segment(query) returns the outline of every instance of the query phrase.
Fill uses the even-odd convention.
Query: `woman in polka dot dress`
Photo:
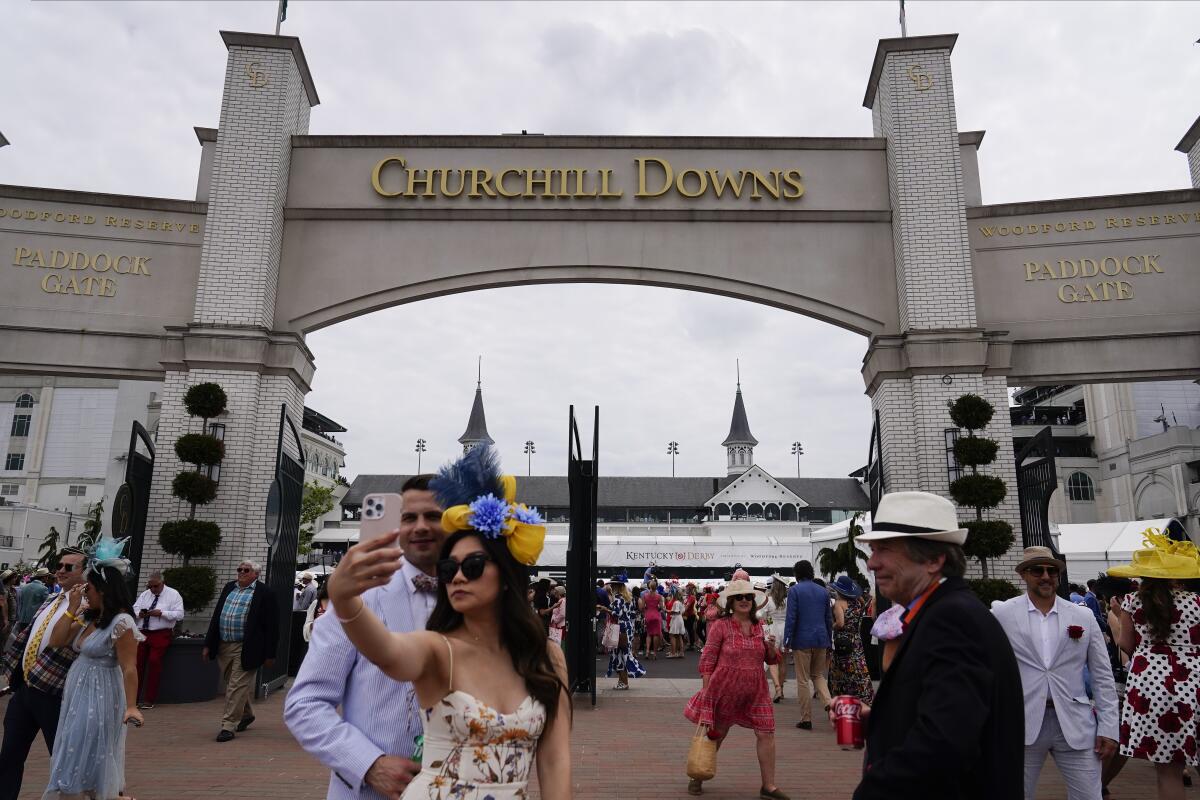
[[[1200,764],[1197,747],[1200,686],[1200,595],[1186,589],[1184,582],[1200,576],[1200,558],[1193,543],[1171,542],[1164,537],[1147,535],[1148,549],[1136,551],[1133,564],[1108,571],[1120,577],[1141,577],[1139,590],[1126,596],[1121,604],[1119,646],[1131,655],[1120,730],[1120,753],[1125,756],[1144,759],[1155,764],[1159,798],[1183,798],[1183,766]]]

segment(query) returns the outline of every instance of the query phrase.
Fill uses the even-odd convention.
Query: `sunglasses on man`
[[[1053,578],[1058,576],[1060,571],[1057,567],[1051,566],[1038,565],[1027,567],[1025,571],[1034,577],[1040,578],[1044,575],[1046,575]]]
[[[77,565],[69,563],[61,562],[55,566],[55,571],[72,572]]]
[[[452,557],[440,560],[437,564],[437,573],[439,581],[443,584],[449,584],[455,579],[460,571],[467,581],[473,581],[482,576],[487,563],[492,560],[488,555],[481,553],[474,553],[464,558],[461,562]]]
[[[247,567],[238,567],[236,571],[240,574],[243,573],[252,573],[256,571],[251,568]]]

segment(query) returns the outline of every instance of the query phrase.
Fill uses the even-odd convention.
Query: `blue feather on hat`
[[[499,455],[493,447],[481,446],[473,449],[459,459],[442,467],[430,482],[430,488],[443,509],[459,505],[469,505],[478,498],[489,495],[499,498],[504,498],[504,489]]]

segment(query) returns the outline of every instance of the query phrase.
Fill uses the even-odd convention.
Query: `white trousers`
[[[1024,800],[1035,800],[1038,779],[1048,753],[1052,755],[1058,768],[1066,783],[1068,800],[1100,800],[1102,792],[1101,770],[1102,762],[1091,748],[1080,750],[1072,749],[1065,740],[1056,714],[1052,708],[1047,708],[1037,740],[1024,748]]]

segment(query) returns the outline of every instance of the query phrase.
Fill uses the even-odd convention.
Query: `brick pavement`
[[[278,694],[257,705],[257,723],[230,743],[213,742],[221,715],[221,702],[157,707],[147,713],[147,726],[129,733],[127,757],[128,788],[141,800],[194,800],[200,798],[260,800],[316,800],[323,797],[329,773],[300,750],[281,721],[282,695]],[[649,679],[635,682],[630,692],[604,691],[595,710],[581,697],[576,706],[572,743],[574,797],[583,800],[618,798],[686,798],[684,769],[691,727],[681,716],[682,700],[699,682]],[[793,727],[794,703],[778,706],[778,785],[793,798],[849,798],[856,781],[861,755],[838,749],[830,728],[819,725],[815,732],[802,732]],[[706,786],[705,797],[712,800],[756,797],[759,780],[752,734],[738,729],[731,734],[721,752],[718,777]],[[1113,800],[1150,800],[1155,797],[1153,768],[1143,762],[1131,762],[1114,786]],[[22,800],[39,799],[47,779],[48,761],[43,744],[37,742],[27,764]],[[1039,799],[1065,800],[1065,789],[1052,763],[1044,770]]]

